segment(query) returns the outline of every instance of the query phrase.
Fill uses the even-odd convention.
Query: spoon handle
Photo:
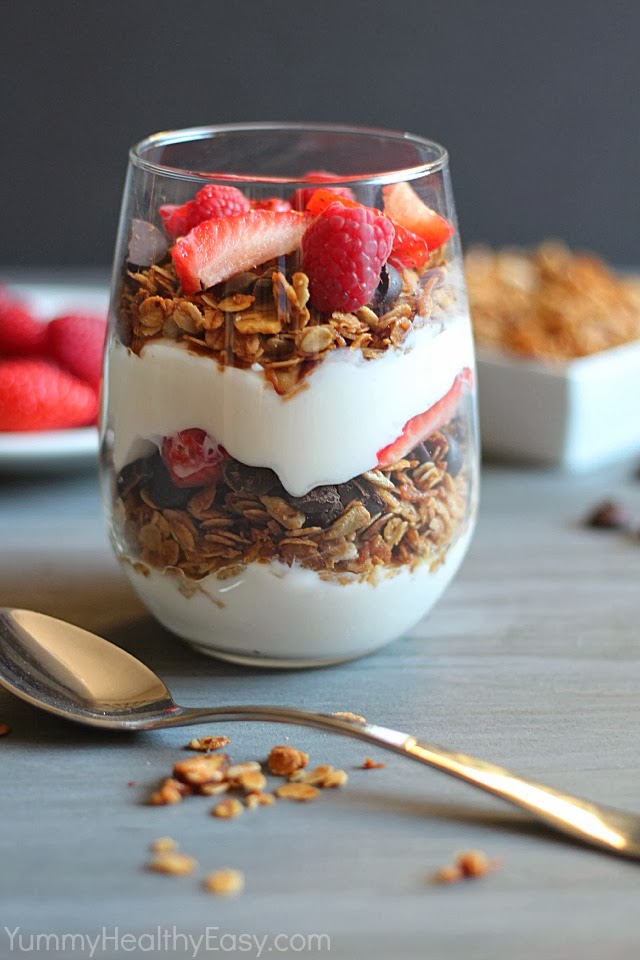
[[[341,734],[370,743],[435,768],[527,811],[551,827],[574,838],[612,853],[632,858],[640,858],[640,816],[575,797],[548,786],[521,778],[501,767],[473,757],[418,740],[410,735],[343,715],[321,714],[274,706],[240,706],[208,709],[178,708],[179,712],[150,726],[169,726],[197,723],[212,720],[220,721],[257,720],[306,726]]]

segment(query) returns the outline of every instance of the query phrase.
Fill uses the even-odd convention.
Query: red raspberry
[[[336,310],[349,311],[361,307],[371,299],[379,283],[381,270],[391,252],[394,236],[394,227],[388,219],[373,209],[360,206],[348,208],[338,201],[327,207],[307,229],[302,240],[302,259],[301,268],[309,277],[310,302],[320,311],[331,312]]]
[[[66,370],[89,384],[98,391],[101,379],[103,351],[106,333],[106,321],[98,316],[79,314],[71,314],[55,318],[49,323],[47,331],[47,352]]]
[[[248,211],[252,208],[244,194],[237,188],[230,186],[207,184],[195,195],[194,199],[180,206],[166,205],[160,207],[159,212],[166,230],[171,237],[183,236],[204,220],[237,215]]]
[[[46,338],[46,324],[38,321],[22,303],[0,290],[0,355],[9,356],[32,356],[44,352],[44,346]]]
[[[88,425],[95,421],[98,410],[98,399],[96,391],[92,387],[60,369],[52,363],[43,359],[16,358],[0,361],[0,431],[34,431],[73,428]]]
[[[223,448],[200,428],[191,428],[164,439],[162,446],[161,455],[170,475],[172,482],[179,487],[196,487],[215,482],[220,479],[222,464],[226,454]]]

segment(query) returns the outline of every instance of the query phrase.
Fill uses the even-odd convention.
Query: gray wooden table
[[[385,958],[570,958],[636,957],[640,948],[640,866],[563,841],[516,811],[432,770],[380,753],[386,769],[358,771],[366,752],[359,743],[311,731],[257,724],[225,725],[236,759],[260,758],[284,738],[310,752],[312,762],[329,762],[350,772],[349,784],[308,805],[282,801],[225,823],[208,815],[211,800],[198,797],[174,807],[151,808],[143,802],[192,734],[188,729],[133,736],[103,734],[64,724],[2,693],[0,716],[13,730],[1,740],[0,847],[0,958],[18,956],[30,947],[49,957],[284,955]],[[180,703],[256,702],[294,704],[331,711],[351,710],[382,723],[478,755],[578,794],[640,810],[638,689],[640,685],[640,542],[578,526],[584,512],[606,494],[621,496],[640,513],[640,487],[631,466],[581,478],[498,467],[485,467],[479,526],[470,552],[457,579],[431,615],[407,636],[376,655],[335,668],[301,672],[260,671],[227,665],[193,653],[149,619],[124,580],[107,545],[94,472],[49,478],[0,478],[0,604],[36,608],[103,633],[144,659],[164,677]],[[427,883],[430,873],[469,847],[503,859],[502,869],[481,880],[441,888]],[[149,842],[169,834],[201,862],[197,877],[174,878],[144,872]],[[225,865],[246,873],[246,893],[232,901],[210,896],[199,885],[204,872]],[[331,938],[320,942],[304,940],[311,933]]]

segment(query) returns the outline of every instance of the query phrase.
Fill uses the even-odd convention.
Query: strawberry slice
[[[393,220],[395,230],[395,238],[389,260],[391,264],[401,270],[405,268],[420,270],[426,265],[430,255],[429,246],[424,239]]]
[[[163,440],[161,455],[175,486],[182,487],[192,487],[203,486],[218,481],[222,472],[222,464],[226,455],[224,449],[203,430],[198,428],[191,428],[180,432]]]
[[[384,205],[384,211],[391,219],[420,237],[426,242],[430,250],[436,249],[446,242],[454,233],[454,228],[448,221],[423,203],[408,182],[401,182],[383,187]]]
[[[260,200],[252,200],[250,203],[251,209],[262,210],[269,210],[275,212],[286,212],[291,210],[291,203],[287,200],[277,197],[273,197]]]
[[[449,391],[427,411],[412,418],[406,423],[399,437],[390,444],[380,450],[377,455],[378,459],[377,467],[384,469],[406,456],[413,448],[426,439],[450,420],[456,412],[464,387],[472,383],[473,375],[469,368],[464,368],[456,377]]]
[[[171,248],[171,255],[185,294],[189,295],[228,279],[234,275],[248,270],[273,258],[287,254],[299,247],[304,233],[312,219],[311,215],[294,212],[276,212],[265,210],[252,210],[243,214],[204,221],[195,227]]]
[[[315,191],[314,187],[300,188],[291,195],[291,204],[294,209],[303,210],[307,207],[308,203]],[[302,179],[303,181],[319,183],[325,182],[328,183],[342,179],[337,175],[323,170],[321,171],[309,171]],[[339,197],[353,201],[353,192],[347,187],[337,187],[331,188],[327,187],[325,192],[332,193],[334,198]]]

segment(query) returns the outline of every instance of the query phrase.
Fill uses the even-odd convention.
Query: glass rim
[[[199,126],[157,132],[142,139],[132,146],[128,152],[131,165],[148,172],[176,179],[197,181],[214,180],[236,183],[250,183],[282,185],[304,184],[308,186],[312,181],[291,177],[283,177],[205,172],[161,164],[148,159],[143,155],[153,147],[214,138],[216,134],[266,131],[336,133],[383,138],[391,141],[401,141],[434,151],[435,159],[414,165],[388,170],[373,174],[360,174],[344,176],[331,182],[338,184],[361,185],[375,185],[415,179],[440,171],[448,165],[448,151],[436,141],[406,132],[374,127],[332,123],[292,121],[259,121]]]

